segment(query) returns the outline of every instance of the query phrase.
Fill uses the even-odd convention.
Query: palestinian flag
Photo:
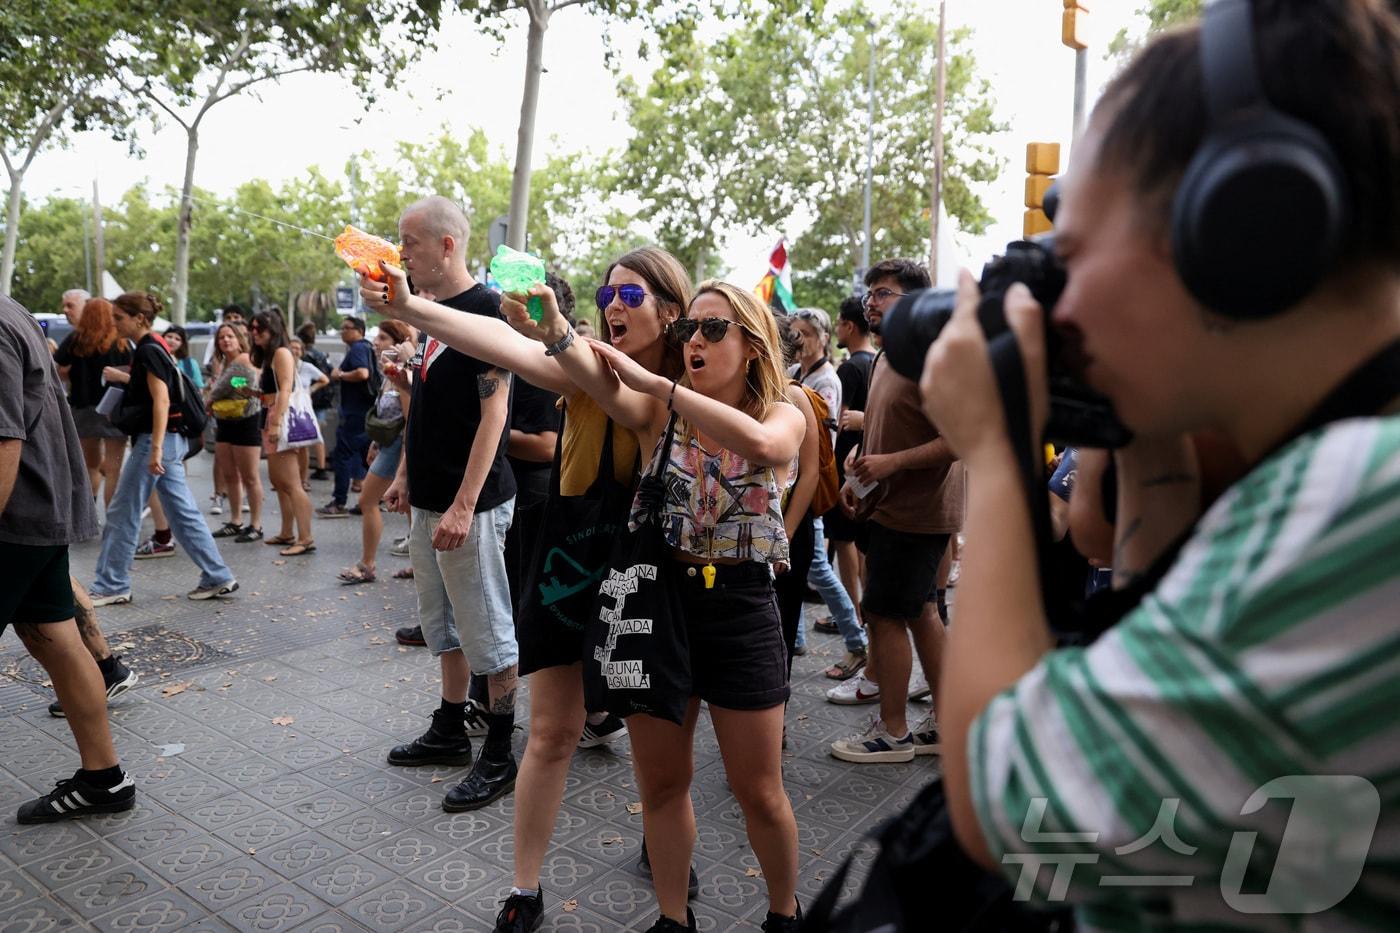
[[[796,310],[796,306],[791,289],[791,277],[786,248],[784,239],[780,239],[772,250],[769,260],[769,271],[756,286],[755,293],[761,301],[768,305],[777,313],[788,314]]]

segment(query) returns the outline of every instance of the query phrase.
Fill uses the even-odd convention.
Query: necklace
[[[707,562],[702,568],[705,589],[713,589],[718,571],[714,563],[714,538],[718,517],[718,497],[721,486],[720,478],[715,479],[713,495],[708,495],[705,487],[707,454],[703,451],[698,436],[694,440],[694,446],[692,454],[692,464],[700,494],[702,514],[713,508],[714,513],[713,520],[707,523],[702,523],[706,533],[707,543]],[[721,475],[727,466],[728,451],[722,448],[719,455]]]

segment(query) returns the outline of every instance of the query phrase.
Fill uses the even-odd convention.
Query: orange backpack
[[[819,426],[819,446],[818,479],[810,507],[812,514],[821,517],[839,503],[840,486],[831,434],[831,430],[835,423],[824,398],[813,389],[793,379],[793,384],[801,387],[809,399]]]

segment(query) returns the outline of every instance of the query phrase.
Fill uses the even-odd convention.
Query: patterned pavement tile
[[[467,768],[394,768],[383,760],[390,747],[422,733],[440,694],[440,669],[425,652],[393,644],[393,628],[413,622],[415,598],[411,583],[387,580],[348,592],[333,576],[359,552],[358,526],[349,521],[318,528],[318,553],[304,562],[279,566],[257,549],[225,547],[243,585],[236,599],[212,605],[160,598],[187,590],[192,568],[183,560],[137,565],[136,605],[103,610],[102,623],[116,646],[129,630],[162,630],[209,651],[189,667],[144,665],[139,650],[121,649],[143,681],[110,708],[114,742],[140,790],[134,810],[86,821],[29,827],[0,823],[0,930],[295,930],[324,932],[489,930],[512,880],[514,795],[474,813],[443,813],[442,795],[469,772]],[[812,635],[812,652],[796,659],[784,757],[785,788],[798,819],[799,891],[805,904],[853,853],[848,888],[860,884],[874,857],[861,834],[908,803],[939,770],[936,758],[898,765],[858,766],[831,758],[830,741],[860,729],[872,709],[830,705],[823,670],[840,651],[839,637]],[[541,874],[547,898],[545,930],[645,931],[658,915],[651,884],[636,868],[642,823],[629,738],[573,754],[562,807]],[[756,930],[766,911],[765,883],[747,872],[756,864],[704,710],[696,729],[692,797],[698,821],[693,861],[704,889],[695,906],[701,931]],[[0,813],[47,789],[78,766],[68,723],[46,714],[50,695],[16,642],[0,645]],[[513,750],[525,753],[529,682],[521,690]],[[73,548],[75,574],[90,575],[96,543]],[[193,480],[208,492],[208,459],[191,461]],[[184,681],[191,686],[168,697],[163,690]],[[929,706],[912,704],[908,714],[922,718]],[[171,743],[185,749],[162,757]]]
[[[53,896],[78,914],[87,917],[96,917],[136,901],[165,888],[163,881],[137,863],[126,863],[101,873],[88,873],[72,884],[53,891]]]
[[[365,892],[398,878],[391,870],[361,855],[353,854],[307,872],[297,879],[297,884],[327,903],[338,906]]]

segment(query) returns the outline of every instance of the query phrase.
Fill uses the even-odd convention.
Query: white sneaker
[[[857,677],[851,678],[832,688],[827,691],[828,702],[839,705],[861,705],[877,703],[880,697],[880,689],[878,684],[868,679],[863,672]]]
[[[210,515],[222,515],[224,510],[223,507],[223,497],[216,494],[211,497]]]
[[[141,522],[150,517],[152,509],[148,506],[142,509],[141,516]]]
[[[941,754],[941,742],[936,723],[933,716],[929,715],[914,725],[911,730],[915,756],[921,756]]]
[[[121,605],[130,604],[132,600],[130,591],[122,593],[103,595],[94,593],[90,593],[91,600],[93,607],[102,607],[114,605]]]
[[[831,755],[841,760],[858,763],[896,763],[912,761],[917,753],[911,733],[898,738],[888,733],[879,718],[875,716],[862,733],[834,741],[830,747]]]
[[[409,536],[405,536],[395,540],[390,552],[392,556],[406,557],[410,555],[409,548]]]
[[[241,505],[241,509],[242,513],[250,513],[250,506],[245,500]]]
[[[908,696],[910,702],[931,701],[931,691],[924,673],[916,669],[911,677]]]

